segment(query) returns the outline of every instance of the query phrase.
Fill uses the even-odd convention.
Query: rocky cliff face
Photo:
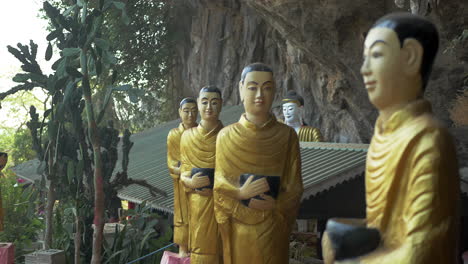
[[[463,77],[468,70],[466,53],[442,52],[451,46],[451,40],[462,33],[463,29],[468,29],[468,1],[464,0],[410,0],[352,1],[330,0],[178,0],[173,14],[177,19],[177,28],[183,40],[177,46],[176,66],[172,72],[172,82],[175,97],[194,96],[203,85],[214,84],[223,90],[223,97],[227,105],[239,104],[238,85],[242,68],[247,64],[258,61],[268,63],[274,68],[277,85],[277,100],[281,99],[287,90],[296,90],[305,97],[306,123],[320,128],[326,140],[333,142],[369,142],[373,132],[373,126],[378,113],[369,102],[359,70],[362,62],[362,46],[365,35],[374,21],[388,12],[409,10],[427,16],[438,25],[441,32],[441,47],[430,84],[426,91],[426,97],[432,102],[435,113],[447,126],[451,126],[448,109],[457,92],[463,87]]]

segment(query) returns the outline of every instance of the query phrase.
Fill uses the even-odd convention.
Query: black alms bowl
[[[269,186],[270,190],[264,193],[265,194],[271,196],[276,199],[278,197],[280,184],[280,176],[270,176],[260,175],[246,174],[242,174],[240,177],[240,187],[241,185],[242,187],[249,177],[253,175],[254,177],[253,181],[251,182],[258,180],[265,177]],[[250,199],[242,200],[242,203],[247,207],[249,203],[251,198]],[[258,195],[252,198],[263,200],[260,196],[261,195]]]
[[[361,256],[371,252],[379,246],[381,240],[379,231],[374,228],[369,228],[362,226],[353,225],[341,222],[338,220],[330,219],[327,223],[326,229],[332,246],[335,252],[335,260],[340,260],[353,258]]]
[[[196,190],[201,190],[205,188],[212,189],[213,189],[214,183],[214,175],[215,169],[213,168],[192,168],[191,172],[191,176],[195,175],[197,173],[201,172],[202,174],[202,176],[208,176],[210,181],[210,185],[199,188],[196,188]]]

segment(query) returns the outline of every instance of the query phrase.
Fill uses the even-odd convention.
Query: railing
[[[145,258],[155,254],[161,251],[174,245],[175,245],[175,243],[171,243],[173,244],[170,244],[164,247],[150,253],[146,255],[134,260],[127,263],[128,264],[136,263],[136,262],[141,260]]]

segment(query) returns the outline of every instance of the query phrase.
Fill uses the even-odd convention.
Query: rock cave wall
[[[462,90],[468,70],[468,54],[466,50],[451,50],[452,40],[461,34],[464,29],[468,29],[468,0],[409,0],[356,1],[324,0],[175,0],[174,16],[180,40],[176,45],[176,56],[170,82],[175,98],[196,95],[201,87],[212,83],[221,88],[226,106],[240,104],[238,85],[242,68],[249,63],[260,61],[272,65],[277,85],[276,101],[280,100],[287,90],[295,90],[305,98],[305,121],[310,125],[320,128],[325,140],[331,142],[341,142],[370,143],[377,112],[369,102],[360,73],[362,58],[362,47],[366,32],[379,17],[394,11],[410,11],[427,16],[438,26],[441,39],[439,53],[425,97],[431,101],[435,115],[448,126],[453,126],[448,110],[457,93]],[[467,144],[463,134],[459,132],[456,139]],[[275,113],[280,112],[277,106]]]

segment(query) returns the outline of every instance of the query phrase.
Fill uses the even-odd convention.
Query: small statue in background
[[[183,132],[186,130],[196,126],[197,112],[197,107],[196,100],[191,98],[185,98],[180,102],[180,106],[178,110],[181,122],[178,127],[171,130],[168,135],[167,142],[167,159],[170,175],[173,179],[174,183],[174,242],[179,245],[179,256],[184,257],[188,256],[188,233],[189,235],[188,226],[188,213],[186,196],[180,178],[180,140]]]
[[[452,138],[446,129],[433,116],[430,103],[423,98],[423,92],[428,83],[431,70],[438,48],[438,34],[434,24],[419,16],[405,13],[398,13],[385,16],[377,21],[367,35],[364,45],[364,61],[361,70],[370,101],[379,111],[373,137],[368,151],[365,177],[366,191],[367,218],[359,224],[358,220],[333,219],[328,222],[327,229],[322,242],[325,263],[386,263],[458,263],[457,248],[459,214],[458,210],[460,189],[456,155]],[[380,233],[381,241],[377,239]]]
[[[283,100],[283,113],[285,120],[285,124],[291,127],[295,130],[299,137],[299,141],[310,142],[318,142],[322,141],[322,137],[319,129],[313,127],[307,126],[303,120],[303,115],[304,101],[303,97],[299,95],[294,91],[288,91],[287,95]]]
[[[213,194],[212,190],[213,186],[216,154],[216,141],[218,132],[224,127],[219,118],[222,107],[222,100],[221,91],[214,86],[208,86],[201,89],[197,100],[201,121],[199,125],[184,132],[181,139],[181,180],[186,188],[189,207],[189,238],[190,264],[217,264],[220,260],[220,239],[217,225],[214,214]]]
[[[244,68],[239,85],[240,93],[246,113],[243,114],[238,122],[222,129],[218,136],[217,145],[214,194],[215,202],[215,212],[222,239],[224,264],[244,264],[248,263],[263,264],[283,264],[289,262],[289,236],[298,211],[300,201],[303,191],[303,186],[301,174],[301,163],[298,138],[296,132],[290,127],[278,122],[271,112],[271,108],[275,93],[275,84],[271,68],[261,63],[254,63]]]

